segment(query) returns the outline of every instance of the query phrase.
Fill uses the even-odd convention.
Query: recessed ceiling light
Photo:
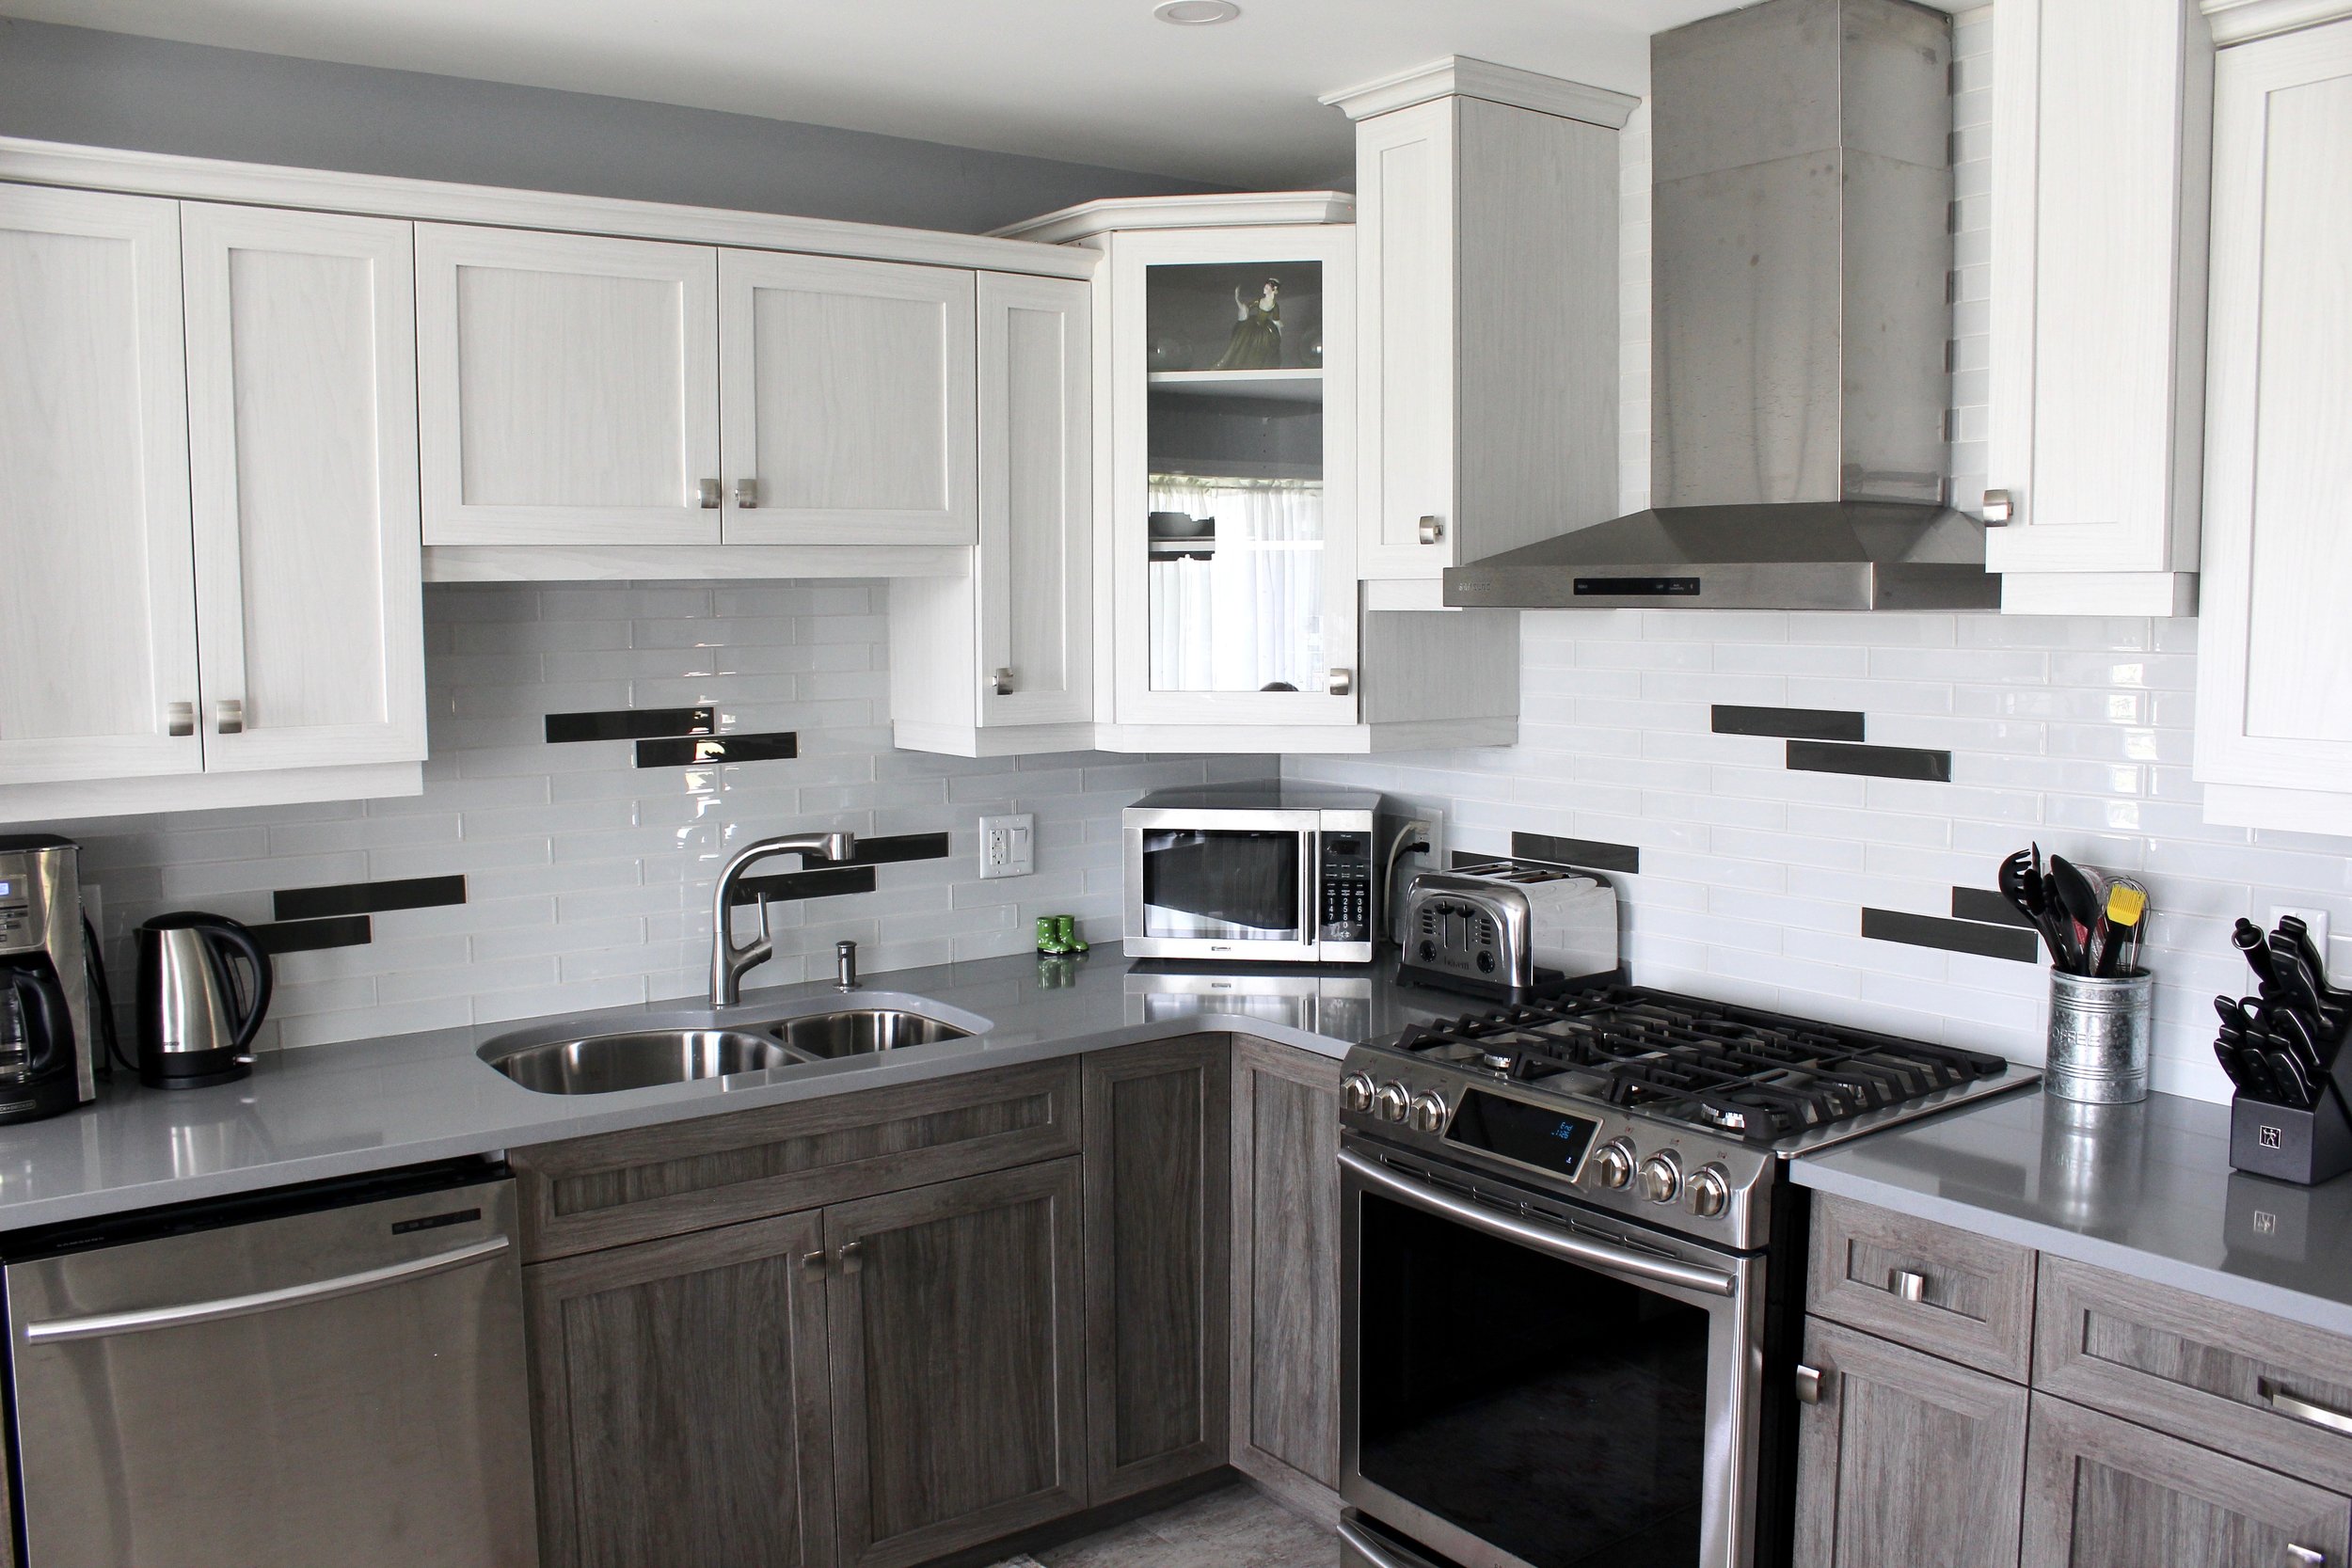
[[[1219,24],[1232,20],[1241,14],[1240,8],[1231,0],[1165,0],[1154,8],[1154,16],[1165,22],[1181,25],[1202,25]]]

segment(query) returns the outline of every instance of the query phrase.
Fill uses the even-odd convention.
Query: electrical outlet
[[[979,875],[984,879],[1026,876],[1034,873],[1035,817],[1032,813],[981,817],[980,822],[981,862]]]
[[[2267,929],[2275,930],[2280,920],[2289,915],[2299,916],[2305,923],[2317,951],[2324,956],[2328,954],[2330,918],[2328,912],[2323,910],[2280,905],[2270,907],[2267,924]]]

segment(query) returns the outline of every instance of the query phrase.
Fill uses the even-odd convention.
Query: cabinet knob
[[[1889,1291],[1906,1303],[1919,1303],[1923,1301],[1928,1282],[1927,1276],[1920,1273],[1909,1270],[1898,1270],[1891,1273],[1888,1288]]]
[[[998,668],[993,673],[991,682],[993,693],[999,696],[1011,695],[1015,689],[1013,670],[1009,668]]]
[[[803,1254],[802,1263],[805,1272],[811,1275],[821,1276],[825,1272],[828,1260],[828,1254],[821,1249]]]
[[[2295,1544],[2289,1544],[2285,1550],[2287,1563],[2296,1568],[2324,1568],[2328,1561],[2325,1552]]]
[[[700,508],[716,510],[722,506],[723,494],[721,481],[715,478],[702,479],[698,483],[695,499]]]
[[[757,508],[757,481],[753,478],[748,477],[738,480],[735,489],[735,504],[739,510],[753,510]]]
[[[1353,687],[1353,671],[1346,668],[1333,668],[1328,672],[1327,689],[1330,695],[1344,696],[1352,694]]]
[[[864,1262],[862,1243],[853,1241],[846,1243],[838,1249],[838,1261],[845,1275],[854,1275],[862,1273]]]
[[[1818,1405],[1823,1402],[1828,1391],[1829,1377],[1821,1369],[1801,1364],[1795,1370],[1795,1392],[1800,1402],[1806,1405]]]
[[[246,726],[242,701],[237,699],[223,699],[216,703],[215,720],[217,734],[224,736],[234,736],[244,733]]]
[[[1419,518],[1418,529],[1419,542],[1424,546],[1432,546],[1441,543],[1445,534],[1445,526],[1442,519],[1436,515],[1424,515]]]
[[[2006,526],[2013,520],[2015,515],[2015,501],[2011,491],[2005,489],[1989,489],[1984,492],[1982,506],[1983,522],[1991,526]]]
[[[196,705],[191,702],[175,702],[167,705],[166,719],[167,735],[172,737],[193,736],[196,732]]]

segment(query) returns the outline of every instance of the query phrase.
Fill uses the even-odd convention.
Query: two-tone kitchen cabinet
[[[1994,27],[1987,519],[1988,567],[2002,574],[2005,611],[2051,614],[2184,615],[2195,613],[2201,515],[2213,41],[2197,0],[2004,0]]]
[[[2217,65],[2212,337],[2206,437],[2206,507],[2194,768],[2209,822],[2352,835],[2352,687],[2340,677],[2352,658],[2352,19],[2221,49]]]
[[[759,546],[967,546],[976,534],[975,275],[967,269],[590,236],[428,224],[418,227],[418,314],[424,544],[503,552],[440,557],[454,565],[564,576],[578,548],[676,550],[675,565],[704,572],[719,558],[690,552],[736,547],[744,572],[792,564],[755,553]],[[513,554],[513,546],[556,546],[544,557]],[[866,569],[886,576],[888,554],[875,554]]]
[[[425,736],[417,522],[410,226],[404,222],[9,185],[0,188],[0,295],[9,303],[0,371],[0,821],[416,792]]]

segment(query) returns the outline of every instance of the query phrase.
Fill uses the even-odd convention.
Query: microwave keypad
[[[1372,880],[1368,837],[1357,834],[1325,834],[1322,843],[1320,888],[1321,899],[1321,939],[1328,941],[1362,942],[1370,939]]]

